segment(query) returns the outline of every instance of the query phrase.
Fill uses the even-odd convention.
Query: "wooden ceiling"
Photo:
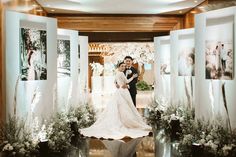
[[[58,25],[60,28],[64,28],[76,30],[80,30],[82,32],[164,32],[176,29],[178,29],[182,28],[183,24],[183,17],[181,16],[161,16],[127,15],[86,15],[74,16],[70,16],[66,15],[68,16],[53,16],[51,17],[56,17],[58,20]]]
[[[167,31],[165,32],[79,32],[79,35],[86,36],[90,37],[89,38],[89,42],[152,42],[154,38],[155,37],[160,36],[169,35],[169,32]]]

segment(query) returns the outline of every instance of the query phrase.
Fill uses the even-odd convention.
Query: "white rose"
[[[9,150],[12,151],[13,149],[13,147],[11,146],[9,146]]]
[[[19,152],[24,154],[25,153],[25,149],[23,148],[22,147],[19,151]]]
[[[201,144],[205,144],[206,140],[205,142],[205,139],[202,139],[198,142]]]
[[[25,146],[28,147],[30,146],[29,142],[25,142]]]

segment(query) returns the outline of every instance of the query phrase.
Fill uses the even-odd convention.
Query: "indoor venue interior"
[[[236,0],[0,0],[0,157],[236,157],[236,80],[234,75],[236,67],[234,51],[236,44]]]

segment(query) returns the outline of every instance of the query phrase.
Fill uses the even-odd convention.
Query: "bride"
[[[82,129],[80,130],[81,134],[88,137],[92,137],[108,139],[121,139],[126,137],[135,138],[146,136],[151,132],[151,127],[146,124],[141,116],[138,112],[133,103],[129,92],[127,88],[118,88],[115,92],[112,98],[107,105],[106,109],[102,113],[97,119],[97,120],[93,125],[88,128]],[[116,73],[115,80],[120,87],[124,87],[138,75],[133,75],[128,81],[124,74],[124,70],[127,68],[124,62],[118,64],[118,72]]]

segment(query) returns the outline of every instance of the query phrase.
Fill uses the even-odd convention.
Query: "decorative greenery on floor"
[[[26,126],[26,122],[18,119],[15,117],[8,116],[8,121],[4,124],[1,125],[0,134],[0,143],[1,141],[0,149],[5,157],[24,157],[43,156],[47,155],[54,156],[63,156],[63,154],[70,152],[71,149],[78,149],[79,144],[78,143],[83,140],[82,136],[78,132],[80,128],[84,128],[92,125],[95,121],[95,112],[87,105],[82,107],[76,108],[71,108],[68,113],[61,112],[54,115],[46,122],[39,126],[34,125],[30,128]]]
[[[8,121],[5,125],[1,125],[0,132],[0,138],[1,143],[0,148],[3,153],[4,151],[5,156],[7,157],[19,156],[23,156],[30,157],[34,155],[32,154],[37,154],[38,147],[36,143],[32,141],[29,130],[28,131],[25,125],[25,121],[21,120],[19,120],[15,117],[13,117],[9,116]]]
[[[170,106],[165,109],[161,109],[162,103],[164,102],[158,103],[153,103],[149,109],[149,116],[147,119],[150,125],[154,126],[155,130],[160,130],[165,129],[165,135],[169,137],[178,141],[177,147],[179,152],[180,152],[181,156],[190,157],[195,155],[203,157],[207,157],[211,156],[218,157],[236,157],[236,130],[232,132],[228,129],[223,121],[220,117],[212,122],[201,120],[195,118],[194,110],[187,107],[182,107],[188,105],[176,106]]]
[[[136,84],[137,90],[144,91],[148,91],[152,89],[150,85],[146,84],[148,83],[144,81],[140,81]]]

